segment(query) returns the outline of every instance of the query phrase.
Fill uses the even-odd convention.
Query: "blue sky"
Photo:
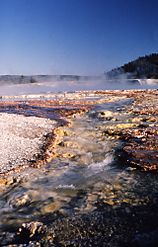
[[[158,4],[158,0],[61,0],[0,0],[0,74],[88,74],[96,75],[115,67],[119,66],[142,55],[158,51],[158,20],[157,16]]]

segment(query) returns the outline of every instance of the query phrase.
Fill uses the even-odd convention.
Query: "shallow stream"
[[[74,214],[91,212],[96,209],[98,201],[111,206],[114,208],[120,207],[120,205],[127,204],[126,211],[130,210],[129,206],[136,206],[145,205],[150,201],[158,197],[158,183],[157,174],[150,173],[146,174],[142,172],[134,170],[119,163],[115,152],[118,146],[121,145],[121,141],[114,138],[108,138],[105,134],[106,126],[115,124],[117,119],[117,124],[126,122],[129,116],[125,112],[125,108],[132,100],[126,99],[114,102],[98,105],[85,115],[74,118],[70,127],[62,127],[63,137],[56,149],[57,157],[50,163],[38,169],[31,168],[17,181],[12,185],[7,188],[1,188],[0,197],[0,232],[8,230],[14,231],[24,222],[28,222],[36,220],[41,221],[42,217],[46,215],[57,211],[64,215],[69,216]],[[104,117],[104,112],[112,112],[114,117]]]

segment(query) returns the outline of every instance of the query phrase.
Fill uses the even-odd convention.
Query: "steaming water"
[[[119,80],[112,81],[99,80],[95,81],[63,81],[49,82],[29,84],[21,84],[17,85],[1,86],[0,89],[0,95],[17,95],[26,94],[45,93],[66,91],[87,90],[107,90],[138,89],[157,89],[158,87],[158,82],[156,81],[152,82],[151,80]]]

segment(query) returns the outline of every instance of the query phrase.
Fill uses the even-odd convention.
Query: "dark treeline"
[[[114,69],[107,73],[106,72],[107,76],[112,77],[117,77],[121,75],[122,74],[126,74],[127,78],[147,78],[158,79],[158,53],[151,53],[153,54],[142,56],[135,60],[125,64],[122,66]]]

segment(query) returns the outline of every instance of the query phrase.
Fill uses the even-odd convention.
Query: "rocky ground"
[[[117,120],[115,124],[108,126],[106,126],[105,133],[109,138],[117,138],[121,140],[122,144],[120,148],[120,153],[117,153],[120,159],[120,162],[135,168],[145,171],[153,171],[153,172],[158,170],[158,93],[155,89],[155,91],[144,91],[128,92],[130,97],[134,99],[133,103],[129,106],[126,107],[127,119],[119,125]]]

